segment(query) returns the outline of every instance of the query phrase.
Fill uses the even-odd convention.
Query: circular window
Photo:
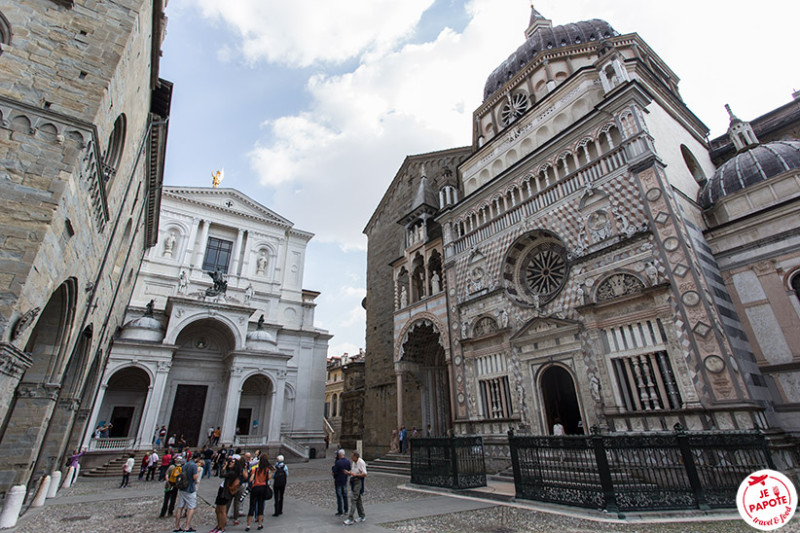
[[[526,112],[529,107],[530,103],[527,95],[523,93],[516,93],[509,98],[509,102],[504,106],[501,113],[501,117],[505,125],[509,125]]]
[[[504,275],[508,295],[519,304],[538,307],[554,299],[564,287],[568,276],[569,266],[566,249],[555,235],[545,231],[528,234],[517,241],[510,249],[505,260]]]

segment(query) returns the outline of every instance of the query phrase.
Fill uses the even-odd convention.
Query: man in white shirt
[[[352,492],[350,509],[348,518],[344,522],[345,525],[351,525],[355,523],[354,514],[357,508],[359,516],[357,521],[364,522],[366,518],[362,500],[364,481],[367,475],[366,462],[360,458],[360,454],[355,450],[351,456],[351,469],[345,472],[350,478],[350,483]]]
[[[158,465],[159,457],[156,451],[154,449],[148,459],[147,466],[147,472],[146,481],[155,480],[155,472]]]
[[[130,454],[130,455],[126,462],[123,466],[123,474],[121,483],[120,488],[123,488],[128,486],[130,474],[135,464],[134,454]]]

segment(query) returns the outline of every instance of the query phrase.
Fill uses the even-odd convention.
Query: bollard
[[[17,520],[26,495],[26,489],[25,485],[17,485],[10,489],[6,496],[2,512],[0,512],[0,529],[10,528],[16,525]]]
[[[31,504],[31,507],[37,508],[38,507],[43,507],[51,484],[51,476],[47,475],[41,481],[38,491],[37,491],[34,499]]]
[[[49,489],[47,494],[47,498],[52,498],[56,497],[59,486],[62,476],[61,471],[57,470],[51,473],[51,481]]]
[[[69,488],[71,485],[72,478],[76,467],[70,466],[63,481],[62,486],[61,488],[64,489]]]

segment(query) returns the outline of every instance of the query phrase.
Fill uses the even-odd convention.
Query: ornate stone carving
[[[494,333],[498,328],[496,321],[490,317],[481,317],[476,323],[474,329],[474,334],[477,336],[488,335],[486,334]]]
[[[60,388],[60,384],[20,383],[16,390],[16,394],[18,398],[39,399],[45,399],[55,401],[58,399]]]
[[[637,277],[630,274],[623,273],[619,273],[611,276],[602,282],[598,287],[596,293],[596,301],[604,301],[639,292],[644,289],[644,285]]]
[[[22,333],[26,329],[33,323],[35,319],[41,311],[41,307],[34,307],[22,315],[15,325],[11,336],[11,340],[18,338]]]

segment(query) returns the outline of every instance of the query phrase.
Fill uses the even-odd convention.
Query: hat
[[[181,455],[176,455],[174,459],[174,461],[176,464],[180,464],[184,463],[185,460],[183,456]]]
[[[231,457],[231,459],[237,460],[241,459],[241,456],[238,454],[233,454]]]
[[[282,455],[278,455],[276,458],[277,461],[279,462],[283,462],[284,460],[284,456]]]

